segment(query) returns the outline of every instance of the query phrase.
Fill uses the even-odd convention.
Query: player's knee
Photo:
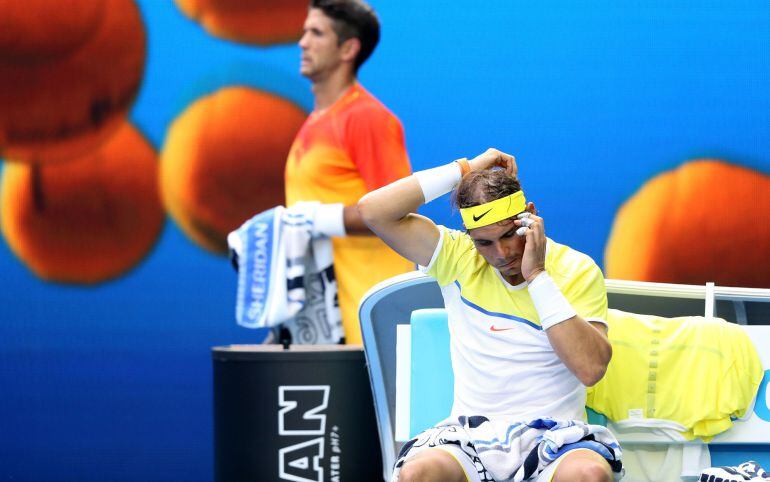
[[[585,460],[580,466],[578,470],[578,480],[581,482],[611,482],[613,479],[609,466],[604,462],[589,460]]]
[[[427,482],[431,480],[430,475],[431,473],[430,468],[430,464],[426,463],[426,461],[418,459],[411,460],[407,460],[401,468],[399,472],[398,482]]]

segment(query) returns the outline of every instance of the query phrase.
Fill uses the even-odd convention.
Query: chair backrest
[[[712,283],[701,285],[688,285],[606,279],[606,283],[609,307],[633,313],[651,314],[668,317],[695,315],[714,316],[743,325],[770,325],[770,289],[716,286]]]
[[[396,433],[398,441],[405,441],[449,416],[452,406],[454,383],[449,345],[450,344],[446,310],[442,309],[421,309],[413,312],[411,318],[411,350],[410,376],[408,382],[402,378],[397,386],[397,394],[402,390],[408,390],[409,394],[408,427],[408,437],[402,438],[406,421],[402,419],[407,416],[397,404],[396,419]],[[398,339],[399,345],[405,341]],[[402,357],[397,362],[402,364]]]
[[[371,289],[362,299],[359,310],[365,351],[370,373],[384,464],[384,480],[389,480],[396,454],[403,440],[407,439],[412,430],[411,415],[403,422],[403,411],[409,416],[410,391],[396,393],[397,378],[401,384],[408,373],[411,377],[411,370],[397,369],[397,332],[406,340],[411,336],[410,322],[413,311],[426,308],[443,308],[443,300],[436,280],[417,271],[386,280]],[[770,324],[770,290],[668,284],[606,280],[609,306],[620,310],[665,316],[696,315],[713,314],[741,324]],[[765,367],[770,367],[770,327],[749,327],[752,338],[756,342]],[[770,415],[766,376],[760,391],[760,398],[754,413],[763,421],[770,423]],[[730,440],[731,430],[717,438],[726,443],[742,443]],[[399,360],[412,353],[411,343],[407,351],[403,345],[399,354]],[[767,332],[767,344],[760,345],[755,336],[764,337]],[[400,396],[400,402],[398,425],[396,399]],[[420,422],[418,410],[415,426]],[[746,425],[762,426],[749,421]]]
[[[384,468],[383,480],[389,480],[397,452],[401,444],[394,441],[396,396],[396,334],[398,326],[409,327],[410,319],[412,311],[424,308],[444,308],[443,299],[438,285],[435,280],[419,272],[411,272],[386,280],[370,289],[362,298],[359,308],[359,314],[365,351],[372,387]]]

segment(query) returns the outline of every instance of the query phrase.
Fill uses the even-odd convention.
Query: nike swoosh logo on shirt
[[[491,331],[496,332],[505,331],[513,329],[512,327],[503,328],[499,328],[493,325],[490,328]]]
[[[477,216],[475,215],[471,216],[473,217],[473,221],[476,222],[478,221],[492,210],[490,209],[485,212]]]

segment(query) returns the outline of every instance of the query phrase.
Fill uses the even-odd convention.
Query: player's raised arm
[[[415,213],[419,206],[450,192],[459,182],[462,175],[473,170],[481,170],[496,166],[502,167],[514,174],[516,170],[515,158],[494,149],[488,149],[486,152],[469,161],[461,159],[439,167],[418,172],[367,194],[359,201],[358,206],[362,218],[372,231],[396,251],[409,260],[424,266],[429,263],[439,240],[439,231],[432,221]]]

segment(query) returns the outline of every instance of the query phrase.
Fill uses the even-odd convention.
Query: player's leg
[[[607,461],[600,455],[592,450],[584,449],[576,449],[565,454],[548,466],[535,480],[535,482],[611,482],[613,479],[612,471]]]
[[[440,446],[425,450],[406,460],[400,469],[398,482],[474,482],[479,480],[478,475],[471,461],[465,453],[458,449],[456,454]],[[468,459],[466,464],[462,463],[462,458]],[[467,470],[472,473],[466,474]]]

